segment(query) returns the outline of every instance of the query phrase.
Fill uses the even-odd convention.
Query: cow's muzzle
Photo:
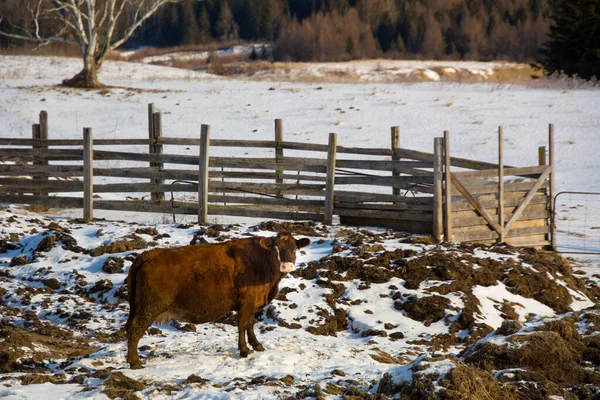
[[[295,264],[291,262],[281,262],[280,265],[280,271],[286,273],[292,272],[295,268]]]

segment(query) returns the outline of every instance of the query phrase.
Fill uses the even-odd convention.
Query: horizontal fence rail
[[[94,209],[198,215],[200,222],[207,222],[207,215],[217,215],[321,221],[331,225],[333,216],[337,215],[342,223],[388,227],[415,233],[432,234],[439,240],[487,242],[504,240],[512,244],[547,244],[553,233],[551,195],[553,190],[552,155],[548,164],[526,167],[504,166],[500,155],[498,164],[453,157],[449,153],[449,134],[435,140],[432,153],[401,148],[399,127],[391,127],[391,148],[371,148],[349,147],[337,144],[337,134],[329,134],[329,144],[303,143],[283,140],[283,121],[276,119],[274,140],[249,140],[211,139],[209,125],[204,125],[198,138],[163,137],[161,113],[148,105],[148,138],[128,139],[93,139],[91,129],[86,128],[83,139],[48,139],[47,114],[40,113],[40,124],[33,125],[32,138],[0,138],[0,202],[83,208],[85,218],[92,219]],[[240,148],[239,152],[247,151],[243,156],[211,156],[211,148]],[[124,194],[128,199],[116,200],[102,199],[103,194]],[[250,151],[245,149],[261,149],[259,157],[246,157]],[[187,146],[183,154],[179,154],[179,146]],[[270,157],[263,149],[273,149]]]

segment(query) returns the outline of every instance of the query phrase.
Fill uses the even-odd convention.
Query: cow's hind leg
[[[255,351],[264,351],[264,347],[262,345],[257,339],[255,335],[254,328],[254,326],[256,321],[254,317],[255,316],[251,316],[251,321],[247,328],[247,331],[248,341],[252,347]]]
[[[130,365],[130,369],[138,369],[142,368],[142,363],[139,357],[137,348],[139,341],[145,333],[148,327],[152,324],[154,317],[147,313],[138,313],[128,321],[127,330],[127,338],[128,342],[127,355],[127,361]]]

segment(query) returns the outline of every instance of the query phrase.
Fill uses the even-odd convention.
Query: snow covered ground
[[[537,147],[548,144],[548,123],[556,124],[556,189],[600,192],[600,136],[600,91],[596,88],[536,88],[485,83],[469,84],[441,82],[384,84],[362,83],[310,83],[268,82],[220,78],[208,74],[141,64],[106,62],[99,77],[110,89],[83,91],[54,86],[80,69],[79,59],[2,56],[0,60],[0,137],[28,137],[41,109],[49,112],[50,138],[81,138],[83,127],[92,127],[95,138],[147,138],[147,103],[154,103],[163,114],[163,135],[173,137],[198,137],[201,124],[211,124],[211,138],[273,139],[273,118],[284,118],[284,139],[326,144],[328,132],[337,132],[340,146],[389,147],[391,126],[400,125],[402,147],[431,152],[434,138],[450,130],[452,155],[493,162],[497,160],[497,126],[504,126],[505,164],[519,166],[537,165]],[[125,348],[122,340],[98,340],[96,333],[114,334],[122,325],[129,309],[119,296],[130,260],[125,261],[123,273],[109,274],[101,269],[108,255],[77,254],[58,245],[44,252],[35,251],[42,239],[56,231],[48,227],[51,219],[11,207],[0,212],[0,238],[19,245],[0,255],[0,270],[11,275],[2,281],[4,303],[21,311],[5,320],[27,328],[26,312],[100,343],[100,350],[68,363],[67,384],[21,384],[20,373],[0,375],[0,396],[12,399],[31,398],[105,398],[97,370],[113,368],[146,385],[140,393],[152,399],[173,398],[286,398],[317,383],[375,392],[384,373],[392,373],[395,381],[410,380],[418,369],[444,371],[449,368],[448,361],[423,361],[437,352],[425,342],[449,333],[469,298],[462,291],[443,293],[442,319],[427,322],[410,318],[393,305],[400,299],[428,297],[441,281],[425,280],[412,289],[406,288],[406,276],[390,276],[381,283],[358,277],[341,282],[344,290],[336,307],[347,312],[348,327],[330,336],[313,335],[307,329],[324,323],[314,315],[320,310],[335,312],[324,296],[336,288],[314,277],[295,275],[285,280],[286,298],[274,302],[275,309],[259,323],[259,338],[268,350],[240,360],[236,350],[235,327],[225,324],[197,325],[195,334],[170,326],[141,340],[147,368],[131,372],[124,361]],[[506,315],[500,305],[509,304],[526,333],[565,311],[507,289],[503,282],[475,285],[471,291],[481,305],[473,323],[498,329]],[[128,236],[139,227],[105,220],[88,225],[70,224],[68,217],[78,216],[78,209],[53,216],[60,225],[69,228],[78,245],[87,250]],[[349,247],[336,255],[355,260],[362,245],[348,239],[343,227],[336,227],[321,236],[310,236],[314,243],[298,259],[299,266],[332,255],[334,240]],[[160,216],[128,215],[123,218],[156,225],[157,231],[170,237],[159,239],[138,235],[157,246],[187,245],[199,226],[181,227],[160,223]],[[367,235],[384,248],[367,251],[374,257],[399,250],[419,257],[439,250],[436,245],[414,244],[395,234],[377,230]],[[594,304],[592,299],[552,270],[547,274],[570,294],[569,311],[576,312]],[[579,229],[600,217],[596,212],[584,218],[566,202],[569,217],[559,218],[559,230]],[[476,257],[506,263],[521,256],[475,249]],[[223,234],[227,239],[245,234],[272,234],[250,228],[250,222]],[[583,274],[597,284],[600,264],[590,258]],[[38,256],[31,264],[7,267],[16,255]],[[45,289],[44,280],[55,278],[68,293]],[[64,359],[52,359],[46,362],[55,373],[65,372]],[[85,310],[94,317],[80,320],[75,328],[68,318]],[[443,352],[455,355],[468,344],[454,341]],[[111,288],[104,292],[93,292],[94,284],[108,280]],[[455,334],[463,339],[479,329],[474,325]],[[96,216],[119,219],[120,215],[96,212]],[[300,325],[299,330],[280,326],[281,322]],[[581,317],[580,334],[587,332],[585,318]],[[177,150],[195,155],[195,148]],[[28,297],[26,287],[39,290]],[[209,380],[194,383],[193,375]],[[526,272],[530,263],[519,260]],[[213,222],[234,222],[220,217]],[[390,270],[401,264],[387,263]],[[84,377],[73,381],[80,370]],[[124,259],[129,252],[114,255]]]

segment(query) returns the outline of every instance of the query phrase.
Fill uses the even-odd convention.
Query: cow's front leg
[[[251,321],[248,327],[247,326],[247,331],[248,341],[252,347],[255,351],[264,351],[264,347],[262,345],[257,339],[254,332],[254,326],[256,321],[254,317],[255,316],[251,316]]]
[[[238,347],[240,354],[243,358],[247,357],[251,352],[246,343],[246,332],[251,322],[252,315],[249,311],[242,308],[238,313]]]

